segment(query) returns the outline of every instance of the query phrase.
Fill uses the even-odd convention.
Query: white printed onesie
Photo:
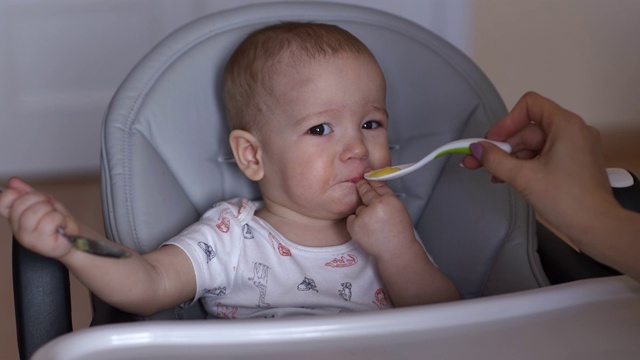
[[[261,218],[254,216],[256,203],[243,199],[235,199],[219,203],[203,215],[201,219],[164,244],[173,244],[184,250],[192,261],[196,275],[197,290],[194,301],[201,299],[210,316],[221,318],[241,318],[274,317],[310,314],[325,314],[383,309],[391,307],[385,288],[378,274],[374,260],[353,240],[339,246],[321,247],[302,246],[288,240]]]

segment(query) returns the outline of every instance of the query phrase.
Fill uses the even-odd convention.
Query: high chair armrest
[[[18,340],[18,347],[21,359],[29,359],[36,350],[51,340],[72,330],[71,308],[68,270],[60,262],[36,254],[18,244],[14,237],[12,252],[13,284],[17,336]]]
[[[625,208],[636,212],[640,212],[640,181],[636,175],[627,170],[623,169],[614,169],[612,170],[625,172],[629,176],[633,183],[624,183],[618,186],[612,186],[612,190],[614,195],[620,204]],[[610,171],[613,169],[607,169]]]

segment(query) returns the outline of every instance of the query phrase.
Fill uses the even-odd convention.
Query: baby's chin
[[[341,217],[346,217],[350,215],[355,213],[356,210],[362,203],[361,199],[357,191],[352,195],[354,196],[344,197],[339,200],[339,213],[343,216]]]
[[[333,214],[338,218],[347,217],[355,212],[356,210],[362,203],[359,193],[355,184],[351,182],[346,181],[333,188],[334,190],[330,197],[332,205],[331,204]]]

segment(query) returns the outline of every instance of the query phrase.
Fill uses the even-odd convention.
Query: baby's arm
[[[190,260],[182,250],[175,246],[167,246],[141,256],[130,249],[125,249],[133,255],[125,259],[116,259],[97,256],[75,249],[57,230],[60,226],[69,234],[79,234],[104,241],[108,240],[78,223],[62,205],[49,196],[36,191],[18,179],[11,179],[7,190],[0,194],[0,214],[8,219],[18,242],[30,250],[45,256],[57,259],[67,266],[72,273],[96,295],[112,305],[125,311],[143,315],[151,314],[163,309],[169,308],[193,298],[196,290],[195,275]]]
[[[435,267],[416,238],[410,216],[401,201],[396,197],[391,189],[382,182],[369,182],[363,179],[357,185],[363,204],[347,220],[347,227],[353,238],[370,254],[375,257],[380,274],[396,307],[434,303],[459,299],[458,293],[451,281]]]

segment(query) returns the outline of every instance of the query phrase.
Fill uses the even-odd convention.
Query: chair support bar
[[[14,237],[12,253],[15,311],[19,353],[21,359],[29,359],[36,350],[51,340],[72,330],[70,293],[69,288],[69,274],[67,269],[58,261],[41,256],[25,248],[16,242]]]

